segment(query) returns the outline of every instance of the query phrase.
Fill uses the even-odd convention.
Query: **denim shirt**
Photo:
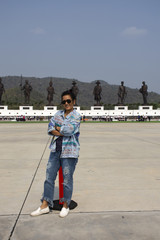
[[[79,135],[80,123],[81,117],[79,113],[74,110],[71,112],[65,117],[64,114],[65,113],[64,110],[60,110],[52,117],[48,126],[48,134],[53,136],[51,143],[49,148],[50,148],[52,152],[55,152],[56,150],[56,139],[60,136],[54,136],[51,133],[52,130],[55,130],[55,126],[60,127],[60,133],[63,135],[62,146],[61,158],[78,158],[79,154],[80,145],[79,142]]]

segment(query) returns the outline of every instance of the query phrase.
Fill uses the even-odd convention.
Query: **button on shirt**
[[[65,117],[64,114],[65,112],[62,110],[60,110],[52,117],[48,126],[48,134],[53,136],[52,140],[50,146],[51,151],[55,152],[56,150],[56,140],[60,137],[58,136],[54,136],[51,133],[51,131],[55,130],[56,125],[57,126],[60,127],[60,132],[63,136],[62,143],[62,147],[61,158],[78,158],[79,154],[80,145],[79,143],[80,125],[81,117],[79,113],[74,110],[71,112]]]

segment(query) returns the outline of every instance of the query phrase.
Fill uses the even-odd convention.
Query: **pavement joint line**
[[[84,211],[78,212],[70,212],[70,215],[75,214],[73,215],[84,214],[108,214],[112,213],[113,214],[128,213],[160,213],[160,209],[158,210],[132,210],[134,211],[130,210],[126,210],[112,211],[113,210],[109,211],[100,211],[86,212],[88,211],[82,212]],[[6,215],[0,215],[0,217],[4,217],[15,216],[18,214],[10,214]],[[51,215],[53,212],[53,216],[55,213],[55,215],[59,215],[59,211],[57,211],[51,210],[50,213]],[[21,214],[21,216],[30,216],[30,214]]]
[[[107,213],[105,214],[112,213],[114,214],[119,213],[149,213],[160,212],[160,210],[137,210],[131,211],[133,210],[127,210],[129,211],[125,210],[114,211],[110,210],[112,211],[102,211],[88,212],[81,212],[83,211],[79,212],[72,212],[72,214],[100,214],[105,213],[103,214]]]
[[[49,137],[44,149],[44,150],[41,157],[37,167],[33,176],[32,180],[28,189],[27,193],[23,202],[20,210],[17,217],[12,229],[9,237],[8,240],[10,240],[12,236],[18,221],[24,206],[28,196],[34,180],[36,176],[38,170],[42,160],[47,147],[51,137]]]
[[[126,211],[128,210],[111,211],[106,211],[84,212],[83,211],[79,212],[71,212],[70,215],[80,215],[87,214],[91,215],[96,214],[94,215],[103,214],[111,214],[115,215],[118,214],[137,213],[141,214],[146,213],[160,213],[160,209],[158,210],[133,210],[135,211],[130,210]],[[0,215],[0,217],[13,217],[17,215],[18,214],[9,214],[5,215]],[[49,214],[55,215],[59,215],[59,211],[57,211],[51,210]],[[21,214],[19,215],[24,217],[26,216],[30,216],[30,214],[26,213]]]

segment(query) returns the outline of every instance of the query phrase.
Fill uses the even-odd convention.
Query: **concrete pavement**
[[[47,130],[47,124],[36,123],[32,124],[28,123],[15,123],[11,124],[0,124],[0,192],[0,239],[5,240],[12,239],[16,240],[35,239],[71,239],[96,239],[119,240],[123,239],[160,240],[160,163],[159,159],[160,151],[160,123],[105,123],[81,124],[81,133],[80,138],[81,148],[79,161],[74,176],[74,187],[73,200],[78,203],[78,207],[71,211],[68,217],[64,219],[59,218],[57,211],[53,211],[49,214],[34,218],[29,215],[31,211],[35,210],[40,204],[39,200],[43,191],[43,184],[45,177],[45,170],[48,159],[50,137],[46,134]],[[55,199],[58,199],[58,182],[56,182],[55,195]]]

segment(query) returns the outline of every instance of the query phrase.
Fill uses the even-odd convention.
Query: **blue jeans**
[[[73,189],[73,175],[75,168],[76,165],[78,161],[78,158],[60,158],[61,152],[51,152],[50,155],[47,166],[46,173],[46,179],[44,183],[44,192],[41,201],[45,200],[47,201],[49,206],[52,207],[53,207],[54,188],[55,184],[56,177],[60,167],[62,166],[63,178],[63,195],[64,195],[63,199],[60,200],[67,203],[69,207],[69,203],[70,205]]]

